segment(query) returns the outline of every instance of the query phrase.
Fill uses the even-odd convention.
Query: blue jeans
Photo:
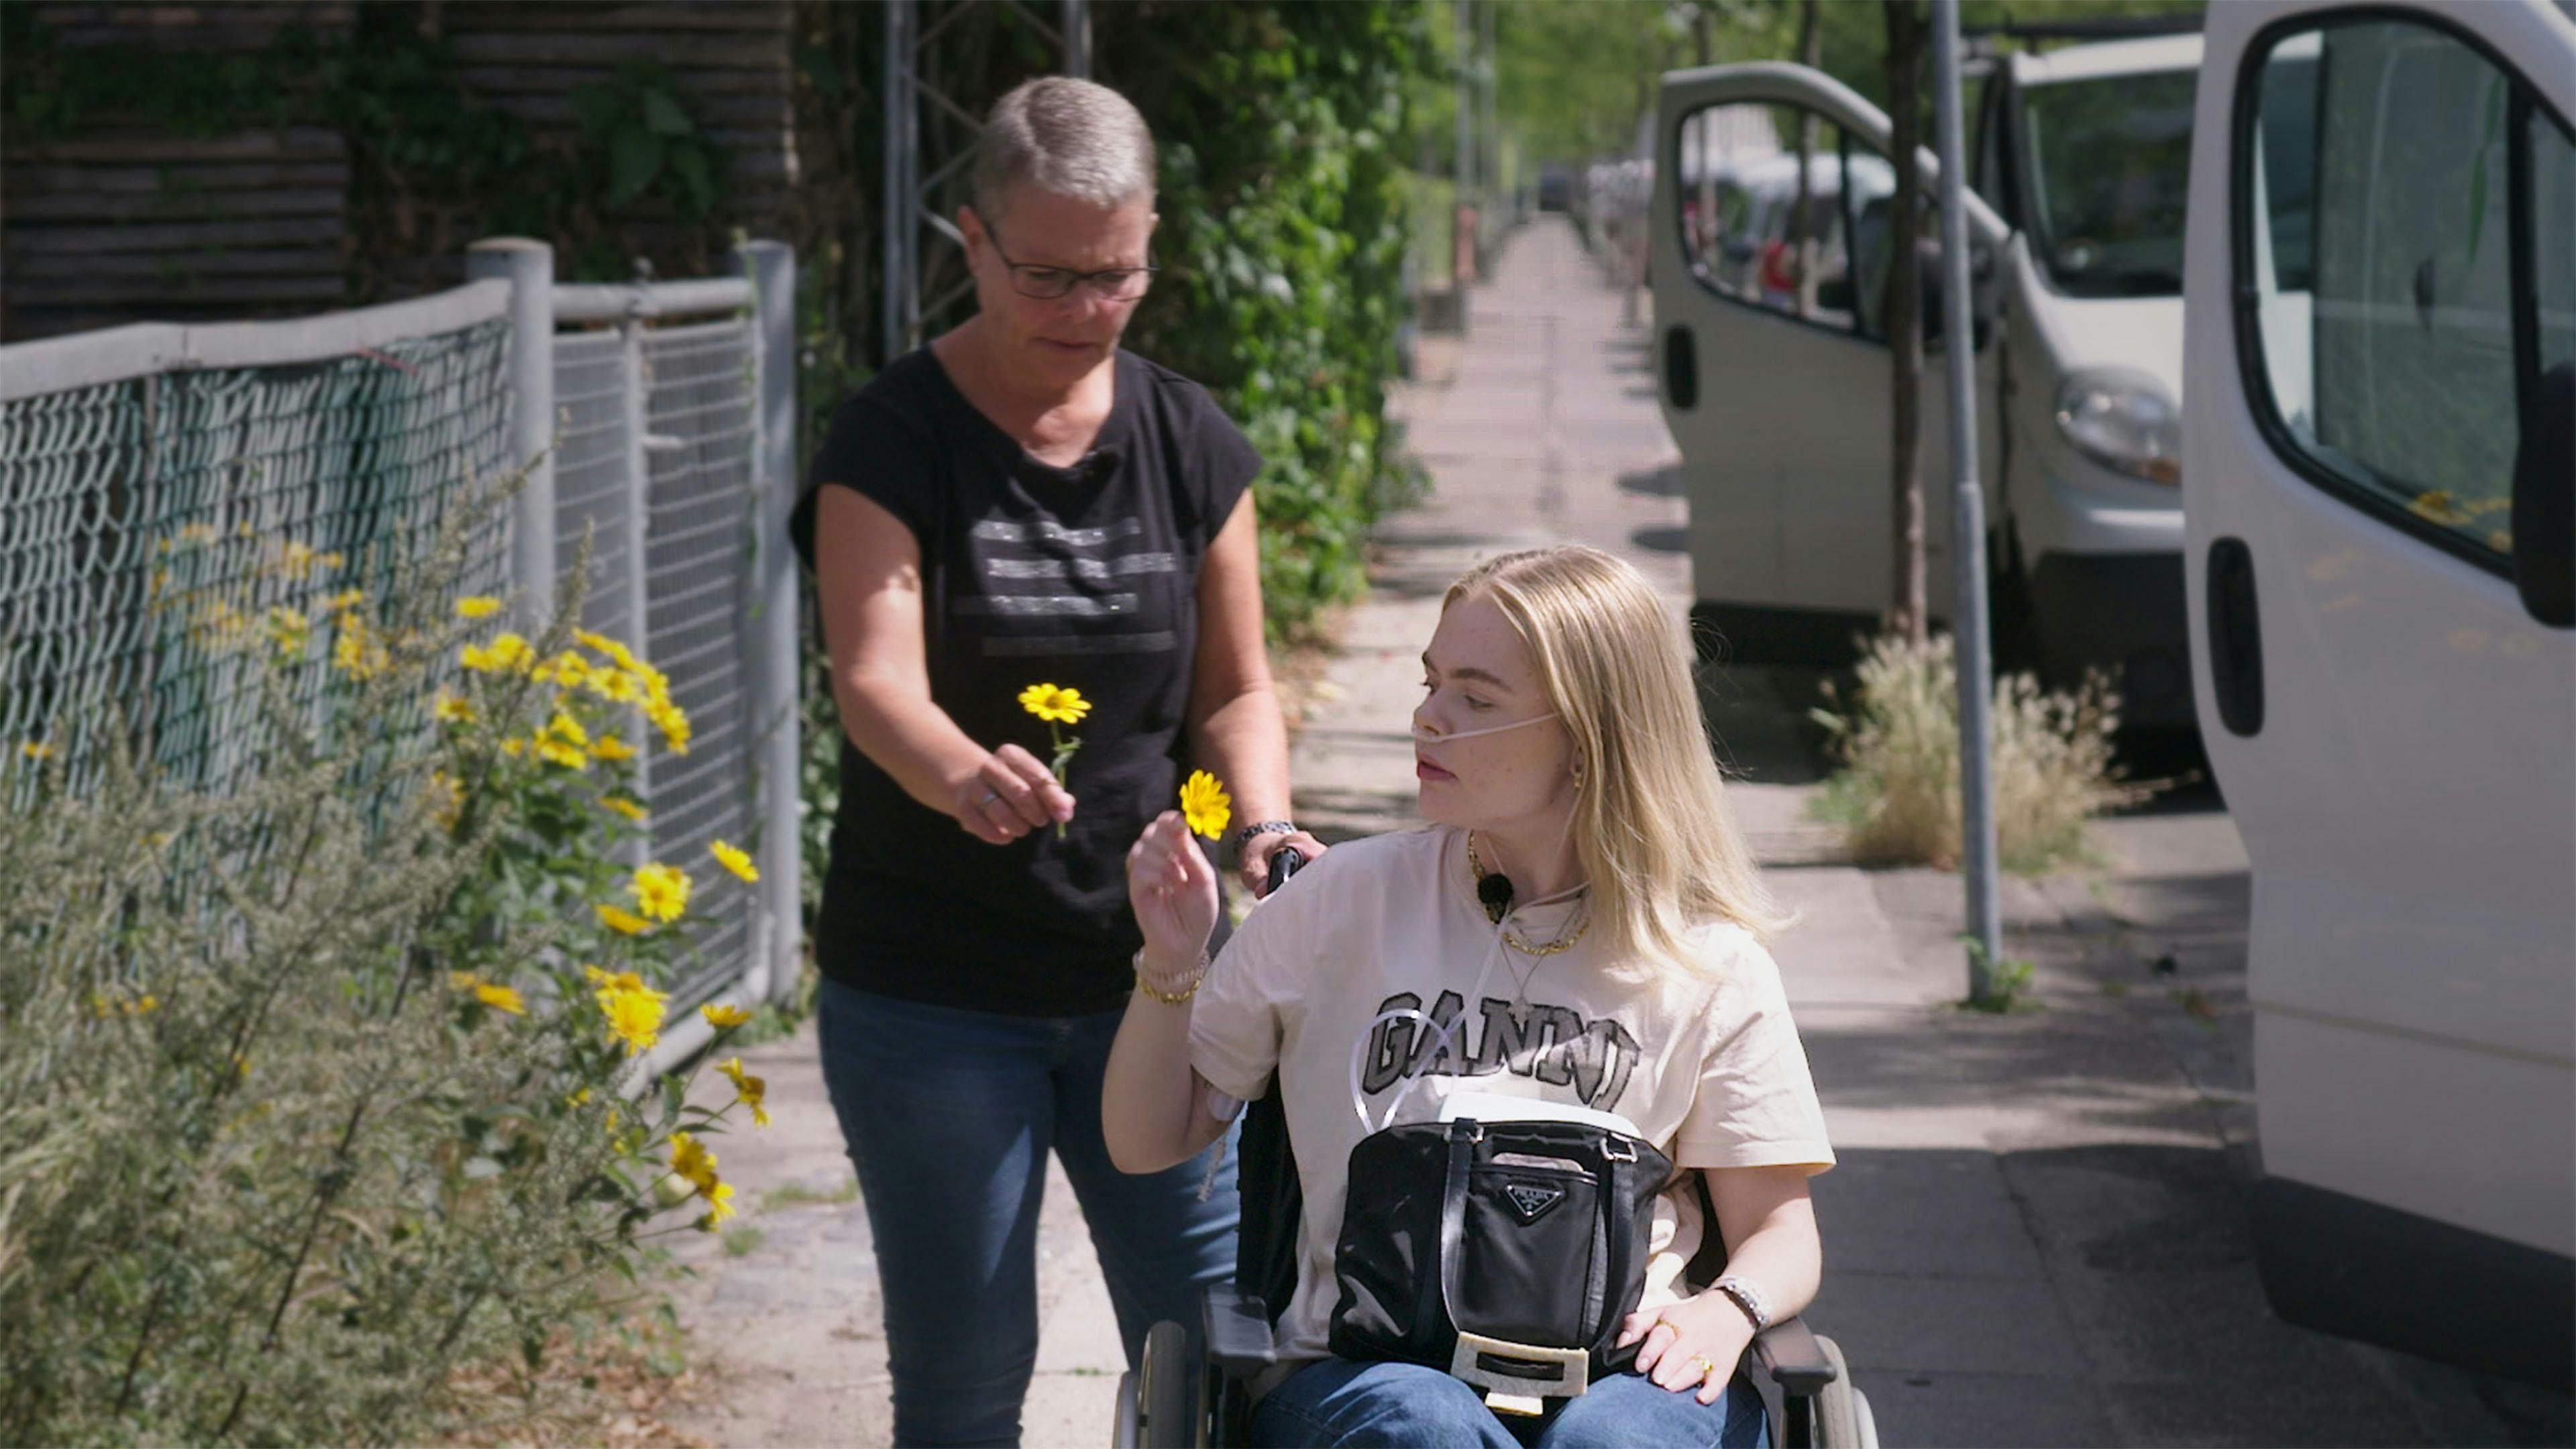
[[[1253,1421],[1254,1443],[1276,1449],[1323,1449],[1327,1446],[1399,1446],[1403,1449],[1693,1449],[1765,1449],[1770,1443],[1764,1402],[1749,1380],[1739,1374],[1715,1404],[1701,1405],[1693,1393],[1668,1391],[1631,1372],[1596,1380],[1583,1395],[1556,1403],[1545,1417],[1501,1419],[1485,1407],[1479,1391],[1437,1369],[1405,1363],[1325,1359],[1298,1371],[1279,1384],[1258,1404]]]
[[[1161,1173],[1128,1177],[1108,1161],[1100,1119],[1103,1073],[1121,1012],[1066,1018],[1027,1018],[910,1003],[826,982],[822,985],[818,1028],[823,1072],[857,1175],[876,1250],[893,1387],[894,1437],[898,1445],[1014,1445],[1038,1347],[1035,1242],[1049,1149],[1061,1158],[1083,1209],[1133,1368],[1152,1323],[1176,1319],[1197,1333],[1199,1286],[1233,1276],[1237,1199],[1231,1154],[1202,1202],[1205,1157]]]

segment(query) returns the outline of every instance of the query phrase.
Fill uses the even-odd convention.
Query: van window
[[[1768,103],[1736,103],[1699,108],[1679,121],[1667,165],[1674,182],[1683,253],[1697,282],[1721,296],[1844,332],[1859,324],[1850,242],[1856,209],[1893,191],[1891,168],[1828,119],[1802,108]]]
[[[2062,292],[2079,297],[2180,296],[2185,208],[2189,187],[2189,153],[2197,77],[2191,70],[2100,77],[2024,86],[2020,93],[2023,186],[2034,253],[2050,283]]]
[[[2238,136],[2240,265],[2253,275],[2251,328],[2275,433],[2317,478],[2410,529],[2501,573],[2510,557],[2511,474],[2519,435],[2518,402],[2536,359],[2516,356],[2515,315],[2535,301],[2514,291],[2516,234],[2537,249],[2542,292],[2554,267],[2565,296],[2569,153],[2565,132],[2529,106],[2513,78],[2464,42],[2428,25],[2374,19],[2301,31],[2270,45],[2255,79],[2250,133]],[[2516,203],[2515,165],[2531,165],[2527,203]],[[2554,345],[2563,357],[2571,329],[2562,317]],[[2511,131],[2528,122],[2528,144],[2516,144]]]

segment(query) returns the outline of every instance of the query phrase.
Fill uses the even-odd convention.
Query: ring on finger
[[[985,808],[999,801],[1001,797],[998,790],[990,789],[978,803],[978,808]]]
[[[1717,1366],[1714,1361],[1703,1355],[1693,1357],[1690,1361],[1700,1366],[1701,1371],[1698,1377],[1703,1382],[1713,1379],[1717,1372]]]

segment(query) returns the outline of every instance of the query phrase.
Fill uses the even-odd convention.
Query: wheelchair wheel
[[[1198,1365],[1190,1360],[1186,1334],[1179,1322],[1164,1321],[1150,1328],[1136,1375],[1136,1444],[1142,1449],[1194,1449],[1202,1437],[1197,1411]]]
[[[1865,1449],[1875,1442],[1874,1430],[1867,1440],[1863,1436],[1860,1397],[1852,1383],[1846,1358],[1832,1338],[1818,1334],[1815,1341],[1837,1376],[1816,1395],[1814,1403],[1814,1442],[1818,1449]]]

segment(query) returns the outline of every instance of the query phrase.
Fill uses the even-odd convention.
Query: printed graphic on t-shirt
[[[1026,632],[1027,627],[978,630],[986,657],[1169,653],[1180,646],[1175,630],[1137,627],[1159,621],[1160,610],[1136,588],[1138,583],[1178,572],[1177,556],[1167,549],[1143,548],[1124,553],[1106,553],[1117,545],[1148,543],[1150,530],[1134,516],[1105,526],[1070,528],[1044,518],[1024,521],[987,516],[970,529],[971,546],[983,583],[981,592],[960,592],[948,602],[951,619],[1030,621],[1048,632]],[[1002,548],[1034,551],[1038,557],[996,556]],[[1101,621],[1108,626],[1085,629],[1074,621]]]
[[[1475,1017],[1461,1022],[1464,1000],[1457,991],[1443,991],[1427,1013],[1432,1025],[1410,1017],[1379,1021],[1370,1037],[1363,1066],[1362,1090],[1374,1096],[1404,1079],[1429,1074],[1475,1077],[1507,1072],[1552,1086],[1571,1087],[1583,1106],[1615,1112],[1642,1054],[1641,1044],[1622,1023],[1610,1017],[1588,1020],[1575,1008],[1544,1002],[1519,1005],[1497,997],[1483,997]],[[1378,1013],[1423,1009],[1418,993],[1391,994],[1379,1006]]]

